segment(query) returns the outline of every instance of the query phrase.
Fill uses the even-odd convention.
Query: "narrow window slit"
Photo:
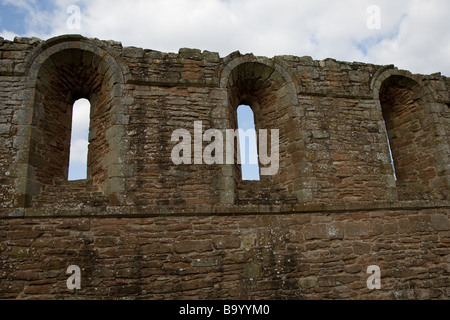
[[[241,168],[242,180],[260,180],[259,163],[257,144],[254,115],[252,109],[247,105],[240,105],[237,109],[237,115],[239,134],[239,148],[241,164]]]
[[[390,142],[389,135],[388,137],[388,132],[385,121],[384,122],[384,126],[386,138],[389,150],[390,160],[393,172],[393,176],[395,180],[396,181],[397,181],[396,170],[394,163],[394,161],[391,147]]]
[[[87,179],[87,163],[89,140],[88,142],[90,119],[90,110],[91,106],[89,100],[83,98],[74,102],[72,112],[72,127],[71,131],[70,154],[68,177],[68,181]]]

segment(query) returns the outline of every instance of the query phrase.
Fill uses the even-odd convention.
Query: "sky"
[[[414,73],[429,74],[439,72],[450,77],[450,1],[446,0],[237,0],[78,0],[0,0],[0,36],[10,40],[16,36],[46,39],[63,34],[81,34],[87,37],[119,41],[125,46],[134,46],[166,52],[178,52],[179,48],[185,47],[218,52],[223,57],[235,51],[270,57],[281,55],[310,56],[316,60],[331,58],[342,61],[356,61],[383,65],[392,64],[401,69],[406,69]]]
[[[89,133],[90,115],[90,104],[89,100],[83,98],[74,102],[72,116],[72,128],[71,137],[70,156],[68,178],[70,180],[86,179],[87,175],[88,137]]]
[[[259,169],[257,154],[257,134],[255,127],[254,115],[250,106],[246,105],[240,105],[237,109],[238,128],[243,130],[242,135],[239,131],[240,158],[241,162],[241,174],[243,180],[260,180]]]

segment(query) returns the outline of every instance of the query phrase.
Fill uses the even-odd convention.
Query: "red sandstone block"
[[[220,236],[218,237],[213,237],[212,240],[215,248],[218,249],[232,249],[239,248],[241,244],[241,240],[239,237],[235,236]]]
[[[368,232],[366,224],[362,222],[348,222],[345,226],[345,237],[348,238],[357,238],[364,237],[368,235]]]
[[[178,241],[174,243],[173,247],[175,252],[179,253],[198,252],[202,252],[211,251],[212,249],[212,245],[211,240],[188,240],[184,241]]]

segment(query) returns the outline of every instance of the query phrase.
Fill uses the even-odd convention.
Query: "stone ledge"
[[[77,208],[55,209],[47,207],[27,208],[20,210],[20,214],[17,214],[18,210],[5,208],[0,211],[0,219],[8,219],[28,217],[65,217],[69,218],[82,217],[125,217],[129,218],[166,216],[164,217],[193,216],[234,216],[257,215],[280,215],[321,213],[325,214],[332,213],[341,213],[383,211],[404,211],[434,209],[450,209],[450,202],[446,201],[384,201],[380,202],[369,202],[327,203],[318,203],[298,205],[202,205],[180,206],[142,206],[138,207],[128,206],[109,206],[99,210],[97,206],[81,205]]]

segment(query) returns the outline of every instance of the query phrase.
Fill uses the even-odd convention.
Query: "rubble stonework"
[[[0,39],[0,299],[52,298],[229,299],[446,299],[450,297],[449,147],[450,79],[439,74],[420,75],[388,66],[290,56],[262,57],[236,52],[222,58],[217,53],[184,48],[177,53],[163,53],[75,35],[65,35],[44,41],[34,38],[16,38],[12,41]],[[185,129],[193,133],[195,121],[201,121],[204,129],[237,129],[236,108],[242,103],[252,106],[257,129],[279,129],[279,168],[275,175],[261,176],[261,181],[242,181],[239,164],[175,164],[171,160],[173,130]],[[87,180],[68,181],[72,105],[78,98],[87,98],[91,105]],[[68,289],[66,269],[73,264],[81,268],[81,289]],[[368,289],[366,269],[373,264],[381,269],[381,289]]]

